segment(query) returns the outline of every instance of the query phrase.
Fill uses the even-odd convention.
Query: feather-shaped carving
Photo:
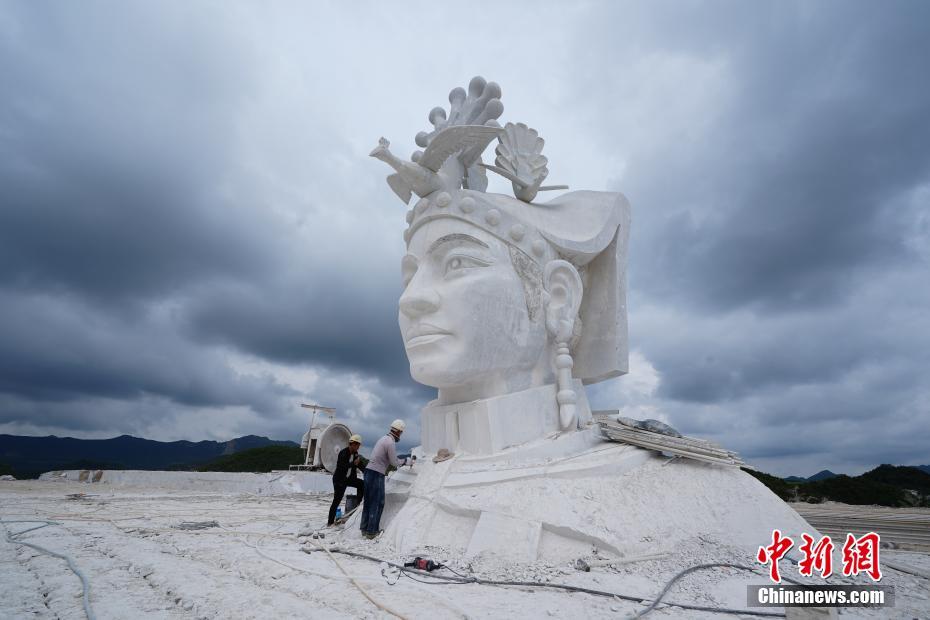
[[[427,150],[414,153],[415,161],[430,153],[434,139],[451,127],[470,126],[483,126],[500,130],[500,125],[497,120],[503,112],[500,86],[494,82],[487,82],[483,77],[477,76],[470,81],[467,91],[460,87],[454,88],[449,94],[450,107],[448,115],[443,107],[434,107],[429,114],[429,120],[433,127],[432,132],[419,132],[415,139],[417,145]],[[457,150],[457,158],[462,166],[461,181],[465,187],[472,189],[486,188],[487,182],[484,170],[475,164],[480,164],[481,155],[493,136],[486,142],[479,140],[461,144]],[[436,164],[430,160],[431,166]]]
[[[377,146],[370,155],[387,163],[397,172],[388,178],[389,186],[406,204],[414,193],[422,197],[440,189],[451,190],[461,187],[481,191],[487,188],[487,177],[481,162],[481,154],[502,129],[496,119],[503,113],[503,105],[500,100],[501,90],[498,85],[479,76],[471,79],[467,92],[459,86],[449,93],[450,108],[448,113],[441,107],[432,108],[428,118],[433,127],[432,132],[419,132],[415,140],[417,145],[426,150],[414,152],[409,162],[400,159],[390,152],[388,142],[382,138]]]
[[[515,197],[530,203],[540,191],[555,189],[564,189],[568,186],[552,186],[542,187],[541,184],[548,175],[547,158],[541,154],[545,143],[536,130],[522,123],[507,123],[499,137],[499,143],[496,149],[496,166],[484,166],[512,181]]]
[[[429,144],[426,150],[418,160],[419,164],[437,173],[443,163],[452,155],[458,152],[478,151],[478,156],[500,132],[499,128],[480,125],[463,125],[461,126],[448,126],[436,134]],[[465,167],[472,165],[475,160],[462,162]]]
[[[516,176],[526,185],[539,185],[548,175],[547,158],[541,154],[545,143],[536,130],[522,123],[508,123],[499,137],[499,144],[496,150],[496,164]]]

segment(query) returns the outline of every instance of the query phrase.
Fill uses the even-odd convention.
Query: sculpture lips
[[[408,348],[420,345],[432,343],[446,336],[451,335],[448,331],[426,323],[422,323],[410,327],[407,331],[405,344]]]

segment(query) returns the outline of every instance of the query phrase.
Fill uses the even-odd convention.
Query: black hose
[[[572,585],[534,582],[486,580],[475,577],[452,577],[423,572],[391,562],[356,552],[334,548],[329,551],[380,563],[383,563],[396,568],[410,576],[410,573],[435,579],[440,581],[431,582],[415,579],[423,583],[430,583],[436,585],[445,585],[441,582],[461,584],[472,583],[482,585],[525,587],[543,587],[583,593],[641,603],[647,602],[646,598],[590,589]],[[743,565],[723,563],[697,565],[684,570],[675,575],[649,607],[637,613],[633,618],[639,618],[654,610],[674,583],[691,572],[712,568],[721,567],[735,568],[755,572],[753,568]],[[665,605],[689,610],[740,615],[752,615],[766,617],[785,617],[785,613],[693,605],[666,601]],[[786,581],[798,582],[785,578]]]

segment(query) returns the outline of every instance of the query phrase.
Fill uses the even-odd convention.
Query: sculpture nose
[[[422,288],[414,289],[409,286],[399,300],[399,307],[401,312],[409,318],[416,318],[434,312],[439,308],[440,298],[437,292],[430,288]]]

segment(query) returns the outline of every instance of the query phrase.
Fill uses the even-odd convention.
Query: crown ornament
[[[516,197],[525,202],[531,202],[539,191],[567,189],[566,185],[542,186],[542,181],[548,176],[547,158],[541,154],[544,143],[537,131],[522,123],[509,123],[502,128],[497,120],[503,113],[500,85],[477,76],[470,81],[467,92],[460,86],[449,92],[450,112],[441,107],[432,108],[428,116],[433,131],[418,132],[415,143],[424,150],[415,151],[408,162],[391,153],[389,141],[382,137],[370,156],[385,162],[396,171],[386,178],[389,186],[406,205],[414,194],[422,198],[438,192],[452,192],[462,189],[484,192],[487,187],[486,170],[490,170],[510,180]],[[496,137],[499,141],[494,166],[481,161],[482,153]]]

